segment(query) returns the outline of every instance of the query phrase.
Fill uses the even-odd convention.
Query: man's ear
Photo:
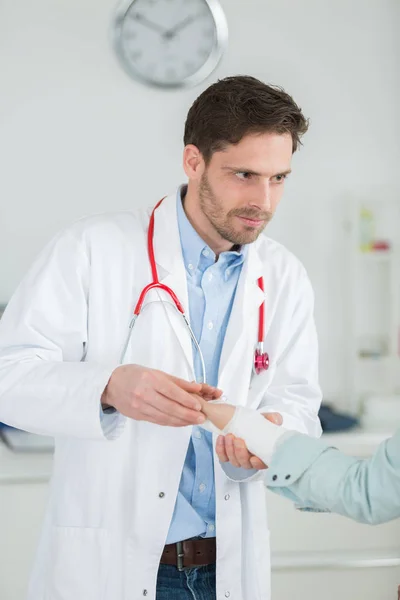
[[[199,181],[204,172],[205,168],[205,163],[202,155],[199,149],[193,144],[188,144],[190,145],[185,146],[183,153],[183,167],[186,174],[189,180],[195,180]]]

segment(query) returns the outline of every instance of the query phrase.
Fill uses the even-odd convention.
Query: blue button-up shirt
[[[223,343],[246,250],[244,246],[238,251],[222,252],[217,261],[215,254],[200,237],[190,223],[183,209],[181,198],[182,187],[177,193],[177,212],[184,264],[186,269],[191,326],[202,351],[205,364],[207,383],[217,387],[219,365]],[[212,434],[195,425],[193,430],[182,474],[174,512],[166,543],[172,543],[197,536],[212,537],[216,535],[215,522],[215,495]],[[202,372],[200,359],[193,345],[194,366],[197,380],[201,381]]]

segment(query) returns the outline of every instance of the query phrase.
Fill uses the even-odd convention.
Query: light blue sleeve
[[[115,433],[121,431],[125,425],[126,419],[123,415],[111,407],[103,410],[102,406],[99,402],[100,420],[101,426],[104,434],[107,438],[112,439],[116,438]]]
[[[381,444],[370,459],[360,459],[342,454],[337,449],[327,446],[324,442],[301,434],[293,433],[280,441],[265,477],[267,487],[273,491],[294,501],[300,509],[333,512],[363,523],[376,524],[400,517],[400,430],[392,437]]]

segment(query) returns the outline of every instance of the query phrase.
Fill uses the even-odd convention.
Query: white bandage
[[[232,419],[226,426],[222,432],[223,435],[232,434],[236,437],[243,439],[249,451],[256,456],[262,459],[264,463],[268,465],[271,461],[276,444],[281,436],[288,432],[284,427],[276,425],[267,420],[263,415],[254,410],[242,406],[238,406]]]

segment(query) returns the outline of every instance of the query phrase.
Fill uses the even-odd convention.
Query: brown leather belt
[[[189,568],[208,565],[216,562],[216,537],[211,538],[206,538],[187,540],[173,544],[169,544],[165,546],[160,560],[160,564],[172,565],[176,566],[180,571],[185,568]]]

